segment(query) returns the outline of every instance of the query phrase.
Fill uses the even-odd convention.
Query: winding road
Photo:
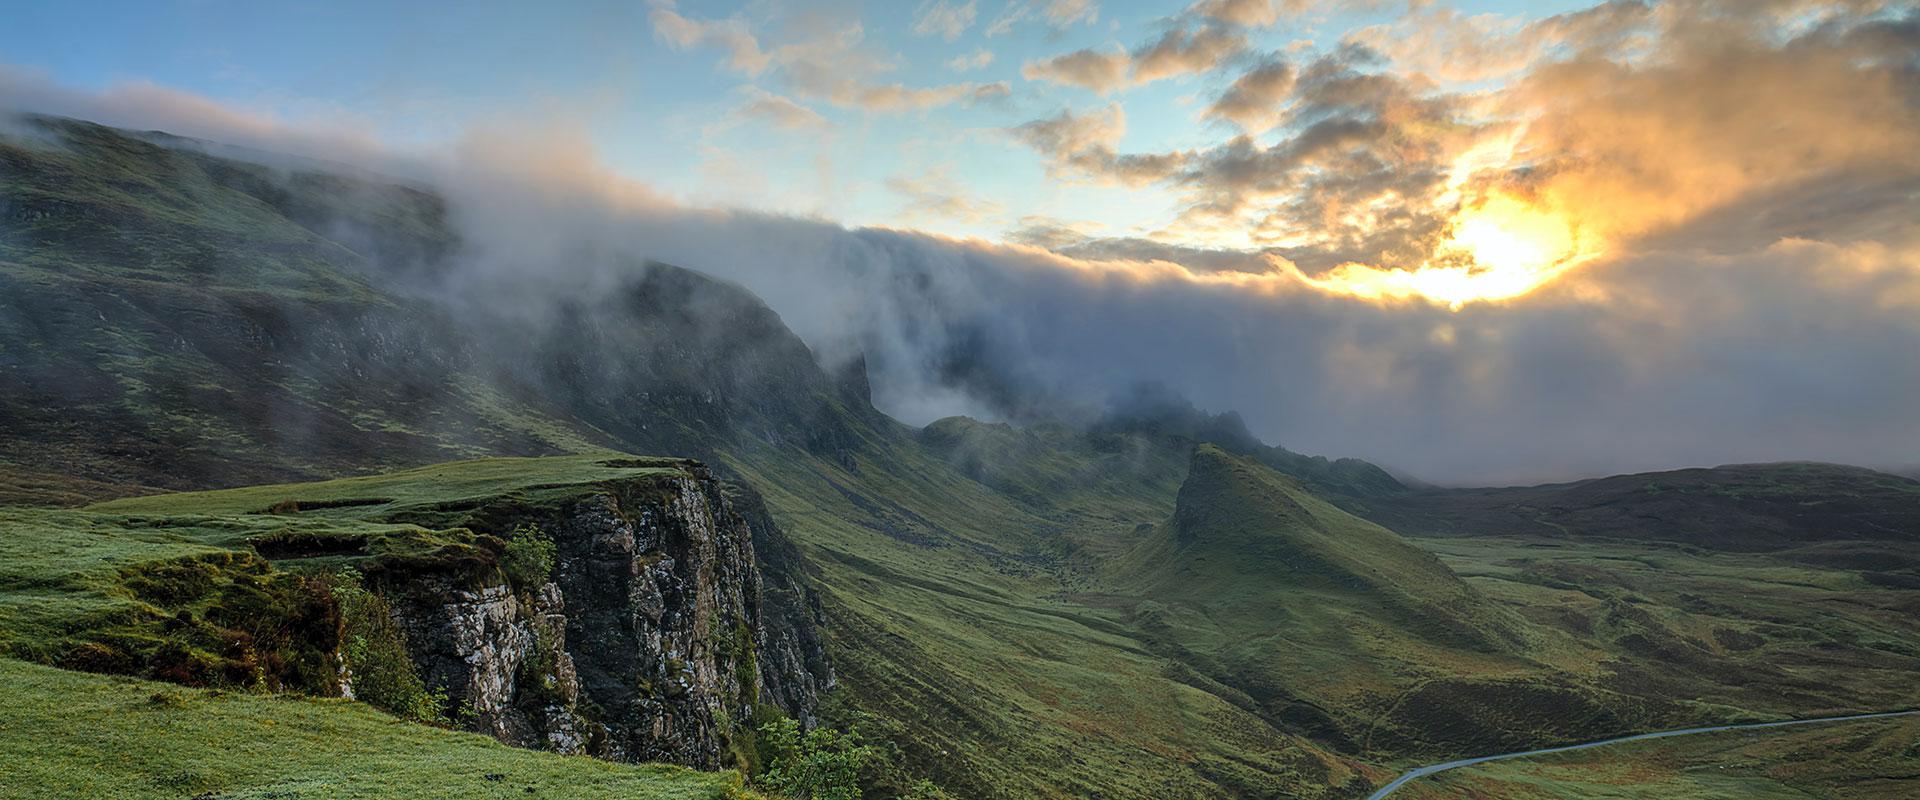
[[[1734,724],[1653,732],[1570,745],[1464,759],[1420,767],[1405,773],[1368,796],[1367,800],[1381,800],[1406,784],[1419,778],[1441,772],[1488,762],[1594,748],[1615,744],[1646,740],[1723,731],[1756,729],[1906,716],[1920,714],[1920,709],[1758,723]]]

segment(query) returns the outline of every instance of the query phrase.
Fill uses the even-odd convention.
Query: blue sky
[[[1023,65],[1084,48],[1104,51],[1137,48],[1167,28],[1186,3],[1108,0],[1086,3],[1063,23],[1047,19],[1050,0],[1035,0],[1031,13],[991,37],[988,28],[1028,4],[1028,0],[947,1],[952,9],[972,8],[971,19],[952,33],[914,30],[932,2],[610,2],[530,3],[243,2],[236,0],[22,3],[0,29],[0,61],[82,90],[145,81],[289,120],[347,120],[394,144],[431,148],[479,125],[529,125],[548,115],[584,125],[610,167],[681,200],[817,215],[854,224],[883,224],[992,238],[1030,216],[1100,223],[1108,235],[1152,231],[1178,204],[1167,190],[1050,179],[1042,159],[1004,132],[1010,127],[1067,109],[1099,109],[1120,101],[1127,116],[1122,152],[1200,148],[1224,137],[1221,124],[1198,121],[1199,110],[1238,74],[1232,65],[1104,95],[1022,77]],[[954,102],[920,110],[879,111],[841,106],[797,91],[777,67],[753,76],[729,69],[724,48],[673,45],[654,28],[661,7],[690,21],[734,24],[768,50],[839,35],[857,26],[863,79],[913,88],[1006,83],[1007,96],[985,103]],[[1299,61],[1333,46],[1350,30],[1391,20],[1404,9],[1395,6],[1369,12],[1312,11],[1247,31],[1248,47],[1234,65],[1273,51]],[[726,124],[757,88],[818,112],[829,125],[788,131],[759,122]],[[1578,4],[1489,1],[1457,4],[1462,13],[1538,16]],[[915,209],[903,185],[972,198],[969,214]],[[991,63],[957,70],[952,62],[991,57]]]

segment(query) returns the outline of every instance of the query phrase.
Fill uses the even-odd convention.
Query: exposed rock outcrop
[[[368,575],[389,598],[426,686],[445,689],[461,724],[515,745],[631,761],[664,761],[705,768],[732,767],[740,734],[754,725],[762,703],[803,721],[813,721],[820,692],[834,680],[816,629],[818,603],[792,569],[800,562],[752,496],[720,482],[699,463],[680,461],[643,476],[487,500],[445,512],[459,524],[499,536],[533,527],[553,541],[557,555],[549,581],[518,586],[494,563],[424,559],[385,564]],[[764,568],[756,546],[775,551],[774,568]]]

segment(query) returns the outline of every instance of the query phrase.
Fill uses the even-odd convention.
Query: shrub
[[[761,726],[761,744],[769,755],[768,768],[757,780],[764,788],[796,800],[859,800],[862,796],[858,778],[862,769],[875,755],[875,749],[862,743],[856,731],[842,732],[823,727],[802,733],[797,722],[789,718]]]
[[[900,800],[948,800],[951,796],[931,781],[925,779],[921,779],[912,784],[905,793],[901,795]]]
[[[521,588],[533,588],[542,585],[550,579],[556,561],[556,544],[536,527],[529,525],[522,525],[514,529],[501,557],[502,567],[510,581]]]
[[[343,621],[344,637],[340,651],[343,662],[349,672],[355,698],[409,720],[444,725],[445,691],[429,692],[425,687],[407,650],[404,634],[393,620],[390,607],[384,598],[364,588],[357,574],[349,571],[338,576],[333,589]]]

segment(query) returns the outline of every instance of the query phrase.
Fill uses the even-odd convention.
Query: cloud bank
[[[668,261],[739,282],[764,297],[827,362],[866,356],[879,406],[914,424],[952,413],[1011,418],[1093,406],[1146,380],[1176,386],[1205,408],[1239,410],[1262,437],[1304,452],[1362,456],[1444,484],[1524,482],[1677,466],[1804,458],[1874,465],[1914,464],[1920,442],[1920,213],[1920,20],[1889,3],[1688,2],[1616,3],[1508,32],[1538,45],[1524,68],[1496,90],[1456,90],[1360,41],[1302,64],[1277,53],[1247,65],[1205,112],[1237,131],[1227,143],[1194,151],[1119,153],[1127,118],[1121,105],[1036,119],[1013,132],[1061,174],[1130,185],[1167,181],[1190,192],[1181,225],[1234,227],[1270,239],[1262,249],[1223,249],[1090,237],[1065,225],[1035,225],[1032,246],[836,225],[830,221],[682,206],[606,169],[577,130],[553,119],[473,133],[443,156],[406,157],[345,128],[331,138],[155,87],[87,94],[0,72],[0,103],[374,165],[405,162],[448,195],[465,241],[464,291],[479,302],[515,285],[514,302],[549,302],[602,287],[640,257]],[[1577,223],[1576,239],[1605,244],[1595,255],[1506,301],[1451,304],[1410,293],[1360,293],[1329,284],[1420,262],[1462,234],[1461,209],[1492,212],[1492,196]],[[895,190],[929,215],[986,210],[932,174],[897,178]],[[1256,25],[1286,4],[1209,3],[1208,12]],[[768,120],[812,121],[765,96]]]

